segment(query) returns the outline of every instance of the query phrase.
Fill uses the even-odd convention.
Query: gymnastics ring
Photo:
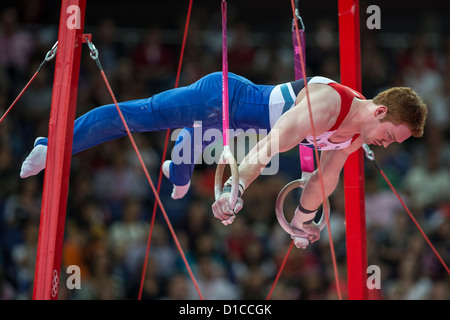
[[[298,230],[293,229],[287,221],[285,217],[283,207],[286,196],[293,190],[297,188],[304,188],[304,187],[308,181],[307,179],[299,179],[290,182],[281,190],[277,198],[276,203],[276,216],[280,225],[288,234],[293,235],[299,234]],[[326,224],[325,213],[322,209],[322,214],[319,223],[312,222],[319,227],[320,231],[322,231]],[[330,210],[330,203],[327,197],[327,212],[329,216]]]
[[[223,152],[220,157],[216,170],[215,177],[215,182],[214,186],[215,198],[217,200],[222,192],[223,176],[224,171],[227,164],[230,166],[231,172],[232,182],[230,204],[231,208],[234,208],[238,198],[239,186],[239,173],[237,163],[233,155],[230,150],[229,146],[224,146]]]

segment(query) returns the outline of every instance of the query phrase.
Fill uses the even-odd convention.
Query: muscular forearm
[[[246,188],[257,178],[264,168],[264,167],[266,167],[261,164],[256,164],[242,163],[239,167],[239,177],[241,181],[245,183]]]
[[[273,156],[278,153],[278,148],[272,146],[271,140],[269,136],[264,137],[258,144],[253,147],[243,160],[239,166],[239,177],[245,184],[247,188],[261,173],[270,161]]]
[[[303,208],[310,210],[316,210],[323,202],[323,197],[320,179],[317,169],[311,176],[308,182],[304,188],[300,199],[300,203]],[[330,177],[324,178],[323,185],[324,183],[325,198],[327,198],[332,194],[336,187],[338,183],[339,179],[339,174],[334,177]]]

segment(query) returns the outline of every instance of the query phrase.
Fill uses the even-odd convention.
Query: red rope
[[[57,46],[58,42],[56,42],[52,49],[47,53],[45,58],[41,63],[34,74],[13,102],[0,119],[0,124],[1,124],[7,115],[15,105],[34,80],[45,64],[56,56]]]
[[[138,157],[140,163],[144,171],[145,175],[154,194],[157,202],[162,212],[177,247],[187,268],[188,272],[202,301],[203,297],[200,291],[197,283],[190,267],[187,261],[186,257],[180,244],[166,212],[154,185],[149,174],[141,155],[133,137],[119,106],[105,74],[102,68],[100,71],[103,78],[121,119],[131,143]]]
[[[0,119],[0,124],[2,123],[4,119],[14,106],[31,84],[39,73],[40,69],[39,70],[35,72],[35,73],[29,81],[16,98]]]
[[[158,204],[159,203],[155,202],[153,210],[150,228],[147,244],[146,253],[141,278],[138,300],[142,300],[142,295],[148,261],[149,254],[151,243],[151,241]],[[184,54],[187,36],[190,18],[193,0],[190,0],[185,26],[184,34],[182,44],[179,60],[176,78],[175,84],[175,88],[179,87],[179,82],[180,78],[181,70]],[[167,128],[166,135],[159,175],[158,179],[157,190],[159,196],[162,179],[163,173],[162,167],[165,161],[167,152],[170,134],[171,130]]]
[[[327,228],[329,237],[331,256],[332,256],[333,266],[335,277],[336,286],[339,300],[342,300],[338,273],[334,247],[332,237],[327,205],[324,186],[323,177],[319,160],[318,147],[317,148],[316,133],[312,113],[308,87],[307,82],[305,66],[303,54],[302,50],[299,50],[300,54],[300,58],[302,70],[304,77],[304,85],[307,101],[312,132],[313,139],[314,143],[314,148],[320,182],[323,200],[323,209],[327,223]],[[298,43],[300,49],[301,47],[301,43],[299,33],[299,28],[297,19],[295,12],[295,7],[294,0],[291,0],[292,11],[295,25],[296,35]]]
[[[439,260],[447,272],[450,275],[450,271],[448,267],[445,263],[444,261],[423,230],[415,218],[394,187],[384,172],[381,168],[377,163],[375,163],[377,167],[377,168],[391,189],[397,197],[408,214],[428,244]]]
[[[281,265],[274,282],[268,295],[266,299],[266,300],[270,300],[271,297],[277,283],[283,270],[289,256],[292,249],[294,245],[294,241],[292,241],[286,254],[283,260]]]

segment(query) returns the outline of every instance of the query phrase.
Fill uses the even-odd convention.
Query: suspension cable
[[[342,300],[342,296],[340,288],[340,284],[335,253],[332,237],[328,211],[324,185],[322,172],[320,164],[319,157],[318,148],[316,138],[316,132],[313,119],[310,99],[308,86],[307,84],[306,71],[304,59],[302,50],[299,50],[301,63],[302,72],[304,77],[304,85],[307,102],[308,107],[313,139],[314,145],[314,149],[317,165],[317,169],[319,177],[322,197],[325,217],[327,222],[327,227],[329,239],[331,255],[332,257],[336,286],[339,300]],[[299,32],[299,27],[295,10],[296,10],[294,0],[291,0],[291,4],[294,21],[296,35],[299,48],[301,48],[301,44]]]
[[[142,300],[142,295],[144,283],[145,275],[146,272],[152,236],[158,203],[156,201],[154,204],[148,239],[146,251],[139,289],[138,300]],[[179,85],[181,70],[184,54],[191,12],[193,0],[190,0],[188,9],[183,38],[179,60],[176,78],[174,87],[177,88]],[[167,128],[164,145],[159,175],[158,179],[157,190],[158,196],[160,193],[160,189],[162,180],[163,172],[162,168],[166,158],[169,140],[171,130]]]
[[[418,229],[421,234],[439,260],[449,275],[450,273],[449,267],[446,264],[421,227],[399,194],[386,175],[377,161],[376,161],[374,153],[367,144],[363,144],[363,148],[366,154],[366,158],[372,162],[385,180],[398,199],[413,222]]]
[[[56,42],[50,51],[48,51],[44,59],[39,66],[37,70],[22,90],[16,98],[3,115],[0,119],[0,124],[2,123],[5,118],[18,101],[34,80],[45,64],[49,61],[53,59],[56,55],[58,42]]]
[[[266,299],[266,300],[270,300],[271,297],[280,277],[288,258],[294,246],[294,241],[291,241],[290,245],[286,254],[285,255],[279,270],[272,285],[271,289]]]
[[[175,232],[171,224],[165,209],[158,194],[146,167],[143,159],[133,137],[126,121],[116,99],[102,66],[98,57],[98,52],[92,42],[90,42],[88,38],[85,38],[91,52],[91,57],[96,63],[109,92],[112,99],[115,105],[128,136],[138,158],[145,175],[154,194],[156,200],[162,212],[175,243],[182,258],[199,296],[202,301],[203,297],[201,293],[196,280],[193,274],[180,243],[179,242]]]

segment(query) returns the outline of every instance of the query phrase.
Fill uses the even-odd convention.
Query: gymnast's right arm
[[[311,132],[311,126],[308,109],[305,99],[281,116],[268,135],[258,142],[250,151],[239,166],[239,178],[242,189],[241,196],[244,191],[261,173],[270,161],[272,157],[281,152],[285,152],[293,148]],[[230,208],[229,202],[230,198],[230,192],[222,194],[212,205],[212,209],[215,217],[221,220],[228,220],[233,214],[238,212],[242,207],[242,203],[236,208]],[[316,100],[314,108],[314,122],[316,131],[319,133],[326,131],[332,124],[334,120],[330,118],[327,110],[330,106],[325,104],[326,101]],[[312,95],[311,99],[315,98]]]

